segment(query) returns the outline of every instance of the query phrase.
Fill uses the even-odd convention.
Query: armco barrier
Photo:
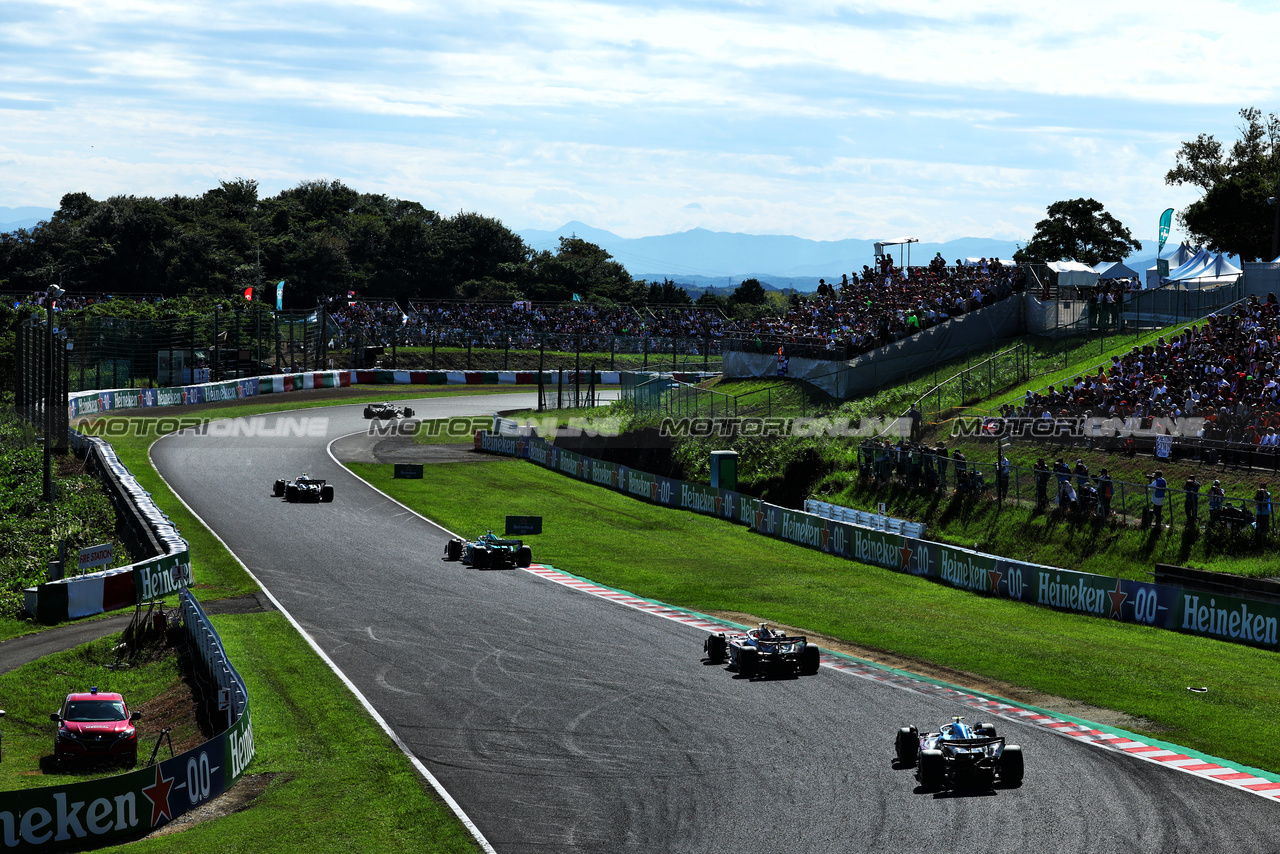
[[[60,622],[129,606],[154,598],[162,597],[188,587],[192,583],[189,549],[173,524],[120,461],[111,446],[102,440],[71,431],[73,447],[90,446],[102,465],[111,471],[161,545],[163,554],[140,561],[131,565],[45,583],[24,590],[24,607],[41,622]]]
[[[1168,585],[1110,577],[1018,561],[784,508],[729,490],[719,489],[643,472],[555,447],[539,437],[507,436],[479,430],[473,439],[477,450],[526,458],[543,467],[665,506],[686,509],[745,524],[758,533],[877,566],[929,578],[957,588],[1083,614],[1279,650],[1280,604],[1224,595],[1209,594]]]
[[[228,692],[230,724],[225,731],[190,751],[128,773],[81,783],[5,792],[0,800],[0,845],[6,850],[60,850],[99,847],[126,841],[154,830],[221,795],[240,779],[255,753],[249,700],[243,680],[228,660],[220,638],[193,595],[186,591],[180,593],[185,631],[208,676],[219,689]],[[148,754],[140,743],[140,753],[144,761]]]

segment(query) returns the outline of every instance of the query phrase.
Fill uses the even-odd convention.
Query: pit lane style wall
[[[19,851],[61,850],[100,847],[129,840],[156,829],[224,793],[240,779],[255,754],[248,694],[243,680],[227,658],[221,639],[193,595],[185,590],[180,593],[184,630],[211,680],[228,696],[230,724],[226,731],[190,751],[125,774],[73,784],[6,792],[0,800],[0,849]],[[142,761],[149,757],[149,746],[139,744]]]
[[[1024,562],[834,520],[773,505],[750,496],[644,472],[561,449],[540,438],[478,430],[474,438],[476,450],[524,458],[546,468],[665,506],[686,509],[743,524],[758,533],[858,561],[927,578],[961,589],[1087,615],[1124,621],[1275,650],[1279,650],[1280,604],[1197,591],[1161,584],[1109,577]]]

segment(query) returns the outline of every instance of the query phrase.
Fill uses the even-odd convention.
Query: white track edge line
[[[263,591],[274,605],[307,642],[316,653],[349,689],[366,710],[447,805],[486,854],[497,854],[496,850],[443,785],[390,726],[360,690],[324,651],[315,640],[222,539],[185,501],[159,471],[151,457],[151,447],[173,433],[158,438],[148,449],[148,460],[155,472],[170,491],[183,505],[218,541]]]

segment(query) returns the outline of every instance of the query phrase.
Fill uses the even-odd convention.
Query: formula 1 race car
[[[815,675],[819,670],[820,649],[802,636],[788,636],[782,631],[771,629],[763,622],[759,628],[742,633],[713,633],[704,640],[705,659],[713,663],[722,663],[728,658],[729,668],[745,678],[776,675]]]
[[[459,538],[454,538],[445,543],[445,560],[460,560],[464,563],[478,569],[522,567],[526,568],[532,564],[531,549],[518,539],[503,539],[490,531],[471,541],[465,541]]]
[[[966,726],[962,717],[957,716],[936,731],[920,734],[915,726],[904,727],[899,730],[895,742],[896,759],[901,767],[915,767],[915,774],[924,790],[934,791],[946,788],[991,788],[997,785],[1013,788],[1021,785],[1024,777],[1023,751],[1019,745],[1006,745],[1004,738],[997,736],[994,726],[988,723],[980,723],[975,727]]]
[[[391,419],[399,417],[411,418],[413,415],[413,410],[408,407],[398,407],[388,402],[371,404],[364,407],[364,418],[369,419]]]
[[[273,483],[273,495],[277,497],[284,497],[287,502],[299,502],[328,503],[334,501],[334,487],[327,484],[325,480],[311,478],[305,473],[295,480],[278,479]]]

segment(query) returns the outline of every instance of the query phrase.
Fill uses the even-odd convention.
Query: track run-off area
[[[440,560],[450,533],[374,489],[337,461],[371,442],[362,404],[254,416],[250,429],[183,431],[155,442],[151,459],[168,484],[228,547],[447,792],[496,852],[714,852],[734,850],[805,852],[1167,852],[1183,850],[1280,851],[1280,805],[1270,793],[1239,788],[1250,781],[1211,761],[830,654],[817,677],[749,681],[699,660],[710,619],[591,584],[591,566],[484,572]],[[892,742],[899,725],[933,727],[957,714],[993,721],[1010,743],[1022,744],[1028,769],[1023,787],[989,792],[921,792],[910,770],[892,766]],[[422,420],[536,406],[535,394],[404,400]],[[305,473],[336,485],[332,504],[290,504],[271,496],[272,481]],[[503,462],[476,462],[500,491]],[[536,513],[537,496],[513,499],[513,513]]]

